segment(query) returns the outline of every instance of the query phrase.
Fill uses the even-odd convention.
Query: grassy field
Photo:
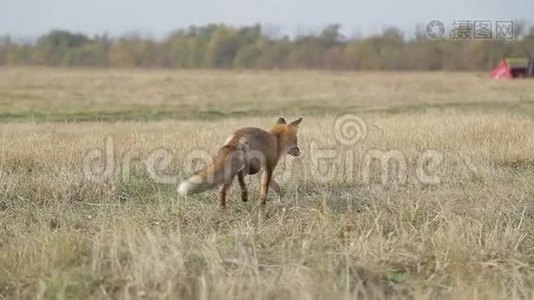
[[[0,69],[0,299],[198,298],[203,299],[376,298],[534,299],[534,84],[526,80],[503,82],[489,81],[484,74],[458,73],[381,73],[263,72],[22,69]],[[299,139],[303,157],[284,159],[274,175],[285,193],[279,202],[273,194],[264,210],[256,203],[259,185],[256,177],[250,177],[251,201],[242,203],[236,183],[229,195],[228,209],[219,209],[215,191],[184,198],[176,193],[176,184],[200,166],[199,159],[213,154],[235,128],[253,126],[268,128],[280,115],[290,120],[303,116]],[[341,114],[349,114],[355,123],[340,124]]]

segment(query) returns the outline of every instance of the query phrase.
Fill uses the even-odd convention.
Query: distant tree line
[[[82,34],[59,30],[52,31],[40,37],[33,43],[14,42],[8,37],[0,38],[0,65],[86,66],[107,67],[205,68],[292,69],[371,70],[482,70],[490,68],[501,58],[511,56],[524,57],[534,52],[534,26],[527,31],[524,25],[516,28],[516,35],[521,38],[510,41],[498,40],[471,40],[463,41],[427,39],[421,27],[416,30],[415,37],[407,39],[399,29],[393,27],[385,29],[382,33],[362,38],[346,38],[340,32],[340,26],[331,24],[318,33],[299,36],[291,38],[287,36],[275,38],[266,33],[260,25],[235,28],[230,26],[216,24],[177,30],[163,40],[157,40],[135,36],[112,38],[102,35],[92,37]]]

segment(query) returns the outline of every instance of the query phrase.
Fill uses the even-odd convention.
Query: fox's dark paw
[[[241,194],[241,198],[243,202],[247,202],[248,200],[248,193],[246,192],[242,192]]]

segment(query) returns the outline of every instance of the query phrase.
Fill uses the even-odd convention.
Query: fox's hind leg
[[[260,201],[261,205],[265,206],[266,202],[267,196],[268,191],[271,181],[273,171],[273,167],[267,167],[262,175],[261,180]]]
[[[248,193],[246,185],[244,180],[244,176],[243,171],[240,171],[237,173],[239,185],[241,189],[241,198],[243,202],[246,202],[248,199]]]
[[[220,204],[221,208],[225,208],[226,206],[226,198],[228,190],[230,189],[231,183],[226,183],[228,184],[224,184],[220,187],[219,192]]]

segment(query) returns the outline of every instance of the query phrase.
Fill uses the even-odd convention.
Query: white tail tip
[[[177,190],[181,195],[187,195],[191,193],[194,187],[195,186],[191,183],[187,181],[183,181],[179,186]]]

